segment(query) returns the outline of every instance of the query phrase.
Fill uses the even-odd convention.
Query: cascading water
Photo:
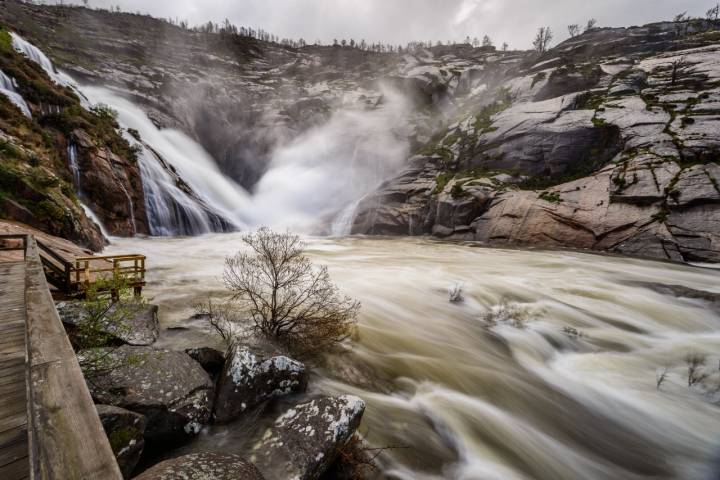
[[[229,228],[240,228],[246,224],[244,216],[249,211],[250,197],[241,187],[221,173],[212,158],[201,146],[181,132],[173,130],[159,130],[141,109],[129,101],[106,89],[95,87],[79,87],[92,103],[108,105],[118,112],[118,120],[123,127],[139,131],[142,143],[127,135],[128,140],[140,146],[141,152],[139,156],[143,185],[146,196],[146,205],[153,235],[177,234],[192,235],[225,230]],[[170,167],[180,178],[173,178],[164,164]],[[183,182],[191,189],[192,194],[182,190]]]
[[[74,142],[71,141],[67,147],[67,151],[69,162],[69,167],[71,171],[73,177],[73,181],[77,192],[80,193],[81,191],[81,175],[77,152],[77,148]]]
[[[351,234],[353,223],[357,214],[357,211],[361,200],[353,202],[344,209],[333,221],[331,225],[331,236],[338,237],[346,236]]]
[[[13,32],[10,32],[14,49],[23,54],[32,61],[40,65],[55,83],[66,86],[69,86],[73,84],[72,79],[65,74],[56,70],[50,60],[42,51],[32,44]]]
[[[27,104],[24,99],[16,90],[17,84],[16,86],[15,80],[8,76],[0,69],[0,94],[5,96],[23,112],[27,117],[32,118],[31,112]]]

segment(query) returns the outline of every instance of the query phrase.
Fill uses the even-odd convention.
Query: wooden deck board
[[[1,262],[0,267],[0,277],[2,281],[0,288],[0,396],[2,400],[0,404],[0,478],[10,480],[28,478],[30,471],[27,427],[26,358],[25,269],[25,262]]]

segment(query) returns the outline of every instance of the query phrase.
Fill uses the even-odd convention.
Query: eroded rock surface
[[[154,344],[159,335],[158,306],[140,303],[126,302],[119,306],[115,305],[111,306],[107,313],[98,325],[103,334],[107,334],[109,343],[117,343],[135,346],[148,346]],[[60,302],[55,305],[64,325],[71,337],[75,334],[78,323],[87,322],[88,312],[81,302]],[[93,345],[98,347],[105,345]]]
[[[205,423],[209,423],[212,404],[213,384],[208,375],[197,362],[185,353],[166,350],[158,350],[147,347],[123,346],[114,350],[99,350],[108,353],[107,361],[111,368],[100,371],[87,383],[95,402],[120,407],[144,415],[147,421],[145,436],[146,440],[158,445],[164,441],[177,441],[197,434]]]
[[[130,479],[144,449],[144,435],[146,424],[144,416],[121,408],[108,405],[95,405],[104,429],[107,435],[114,454],[124,478]]]
[[[262,474],[250,463],[238,455],[232,454],[206,453],[196,453],[164,461],[150,468],[134,479],[137,480],[264,480]]]
[[[248,409],[270,399],[290,394],[304,391],[307,386],[307,372],[303,364],[284,356],[278,356],[263,360],[246,347],[237,346],[230,353],[218,382],[214,411],[215,422],[225,423],[237,418]]]
[[[323,397],[295,407],[289,410],[277,419],[273,427],[268,430],[261,441],[253,447],[251,459],[267,478],[284,478],[302,480],[314,480],[320,477],[337,456],[339,448],[345,445],[358,428],[366,405],[359,397],[350,396],[340,397]]]

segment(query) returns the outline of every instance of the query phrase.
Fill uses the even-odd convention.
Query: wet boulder
[[[206,453],[195,453],[164,461],[150,468],[134,479],[137,480],[174,480],[178,479],[237,480],[264,480],[262,474],[250,463],[238,455],[234,454]]]
[[[145,416],[121,408],[108,405],[96,405],[98,414],[124,478],[129,479],[139,460],[144,448],[144,434],[146,426]]]
[[[292,478],[300,480],[317,480],[335,460],[339,449],[346,445],[358,428],[366,405],[360,398],[353,396],[341,396],[339,397],[322,397],[290,409],[276,420],[274,425],[254,447],[251,459],[267,478]]]
[[[111,307],[97,323],[100,331],[105,337],[106,344],[126,344],[134,346],[148,346],[154,344],[159,335],[158,306],[143,303],[127,302],[122,302]],[[77,326],[88,320],[90,316],[87,309],[82,302],[59,302],[56,307],[61,319],[71,338],[76,339],[81,333]],[[106,345],[93,345],[100,347]]]
[[[227,423],[237,418],[248,409],[270,399],[290,394],[304,391],[307,386],[307,371],[303,364],[284,356],[278,356],[263,360],[246,347],[236,346],[230,353],[218,382],[214,415],[215,421],[219,423]]]
[[[107,404],[127,409],[144,415],[147,420],[145,440],[157,444],[184,440],[197,433],[210,419],[213,384],[209,376],[195,360],[185,353],[166,350],[158,350],[147,347],[122,346],[116,349],[102,349],[80,352],[81,361],[91,357],[101,358],[105,366],[93,373],[88,386],[96,403]]]
[[[208,347],[202,347],[198,348],[186,349],[185,352],[202,366],[204,370],[214,377],[221,373],[225,363],[225,357],[223,353],[216,349]]]

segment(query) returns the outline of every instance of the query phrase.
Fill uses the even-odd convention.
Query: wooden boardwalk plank
[[[2,281],[0,288],[0,399],[0,473],[0,478],[10,480],[29,478],[30,473],[27,425],[26,356],[25,262],[1,262],[0,267],[0,277]]]

